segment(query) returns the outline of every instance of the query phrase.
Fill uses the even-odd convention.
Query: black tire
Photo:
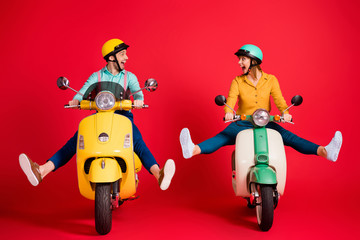
[[[270,186],[264,185],[260,185],[258,190],[260,195],[259,199],[259,203],[256,207],[256,212],[258,224],[261,230],[263,231],[267,231],[271,228],[273,221],[274,211],[274,207],[273,188]]]
[[[111,187],[110,183],[97,183],[95,189],[95,226],[96,230],[100,235],[104,235],[110,232],[112,225],[112,220],[111,199]]]

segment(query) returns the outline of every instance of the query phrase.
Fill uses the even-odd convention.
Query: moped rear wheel
[[[259,185],[258,187],[259,197],[257,202],[256,209],[257,221],[259,226],[262,231],[268,231],[271,227],[273,222],[274,210],[274,206],[273,189],[271,186],[263,185]]]
[[[111,187],[110,183],[97,183],[95,189],[95,226],[96,230],[100,235],[104,235],[110,232],[112,225],[112,221],[111,200]]]

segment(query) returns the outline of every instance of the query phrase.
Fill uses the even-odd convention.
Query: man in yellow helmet
[[[129,46],[119,39],[111,39],[104,44],[102,48],[102,52],[103,58],[107,61],[115,62],[118,69],[124,69],[124,65],[121,66],[121,68],[116,55],[116,53],[117,53],[123,50],[126,50]],[[111,59],[109,58],[112,56],[113,56]]]
[[[123,88],[123,97],[126,97],[126,91],[135,92],[140,90],[139,82],[134,74],[125,70],[125,64],[128,59],[127,52],[128,45],[119,39],[111,39],[104,44],[102,48],[102,54],[107,63],[105,67],[91,75],[80,90],[79,93],[74,96],[73,100],[69,101],[69,106],[77,106],[83,99],[82,94],[86,96],[96,84],[106,83],[119,83]],[[76,154],[77,135],[77,131],[74,136],[57,152],[44,164],[39,166],[37,163],[31,161],[26,154],[20,154],[19,159],[20,165],[32,185],[37,186],[46,175],[64,165]],[[131,120],[133,127],[133,135],[134,151],[139,157],[143,165],[157,180],[162,190],[166,190],[169,186],[172,178],[175,172],[175,162],[169,158],[161,171],[158,164],[143,140],[140,132],[133,121],[133,114],[129,111],[116,111],[116,113],[126,116]],[[143,93],[140,91],[134,95],[134,104],[136,108],[142,108],[144,103]]]

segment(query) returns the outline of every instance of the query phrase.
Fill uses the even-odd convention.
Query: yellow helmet
[[[128,48],[129,46],[125,44],[122,40],[118,39],[111,39],[104,43],[104,44],[102,48],[102,54],[105,60],[108,61],[108,59],[111,55],[115,55],[117,53],[123,50]]]

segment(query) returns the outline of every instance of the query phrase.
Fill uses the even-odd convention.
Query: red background
[[[125,204],[113,214],[113,230],[103,238],[174,239],[237,239],[241,238],[294,239],[322,239],[357,238],[360,210],[358,205],[360,161],[356,150],[358,143],[357,111],[359,38],[359,1],[334,0],[320,1],[239,1],[189,1],[68,1],[24,1],[14,0],[0,2],[2,105],[1,124],[2,128],[1,161],[0,236],[36,239],[60,239],[67,238],[86,239],[96,236],[93,219],[93,202],[85,199],[78,193],[75,158],[69,164],[47,177],[39,187],[34,188],[27,181],[18,164],[18,155],[24,151],[35,161],[43,163],[75,132],[80,120],[90,112],[63,109],[63,105],[74,95],[71,91],[59,91],[56,86],[56,79],[61,75],[69,77],[72,88],[80,89],[89,75],[103,67],[105,63],[101,57],[101,46],[108,39],[117,37],[129,44],[127,68],[138,76],[141,86],[149,76],[158,79],[159,88],[156,92],[145,95],[149,110],[134,110],[135,120],[147,144],[161,165],[170,157],[176,161],[177,171],[169,191],[162,192],[151,175],[144,171],[140,173],[139,199]],[[342,130],[344,141],[338,162],[333,163],[315,156],[305,156],[287,147],[288,171],[286,190],[276,211],[272,229],[266,233],[260,232],[256,223],[255,212],[246,208],[244,200],[235,197],[232,189],[230,157],[233,147],[225,147],[213,154],[197,156],[189,160],[183,159],[178,138],[181,129],[188,126],[197,144],[224,129],[223,110],[214,104],[214,97],[219,94],[227,95],[231,80],[242,72],[233,53],[241,46],[248,43],[257,44],[264,52],[263,70],[277,76],[285,99],[289,102],[293,95],[300,94],[304,97],[304,104],[291,110],[296,124],[284,126],[303,137],[323,145],[327,145],[336,130]]]

